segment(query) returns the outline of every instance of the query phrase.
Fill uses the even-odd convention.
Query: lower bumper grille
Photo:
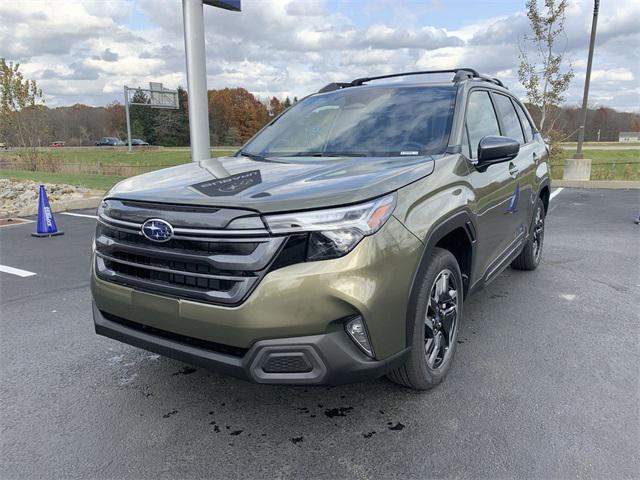
[[[247,353],[248,349],[208,341],[199,339],[170,332],[145,325],[135,322],[104,312],[100,312],[106,319],[141,332],[147,333],[154,336],[171,340],[196,347],[205,349],[213,352],[220,353],[237,357],[243,357]]]

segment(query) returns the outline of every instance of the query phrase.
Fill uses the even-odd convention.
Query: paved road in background
[[[640,146],[636,145],[623,145],[625,144],[617,145],[606,145],[588,144],[583,146],[583,150],[639,150]],[[574,143],[574,145],[561,145],[562,148],[566,150],[571,150],[575,151],[577,147]]]
[[[58,214],[57,223],[66,231],[63,237],[40,239],[29,237],[33,224],[0,228],[1,264],[37,273],[24,278],[0,272],[1,301],[0,360],[0,478],[359,478],[624,478],[637,477],[640,471],[639,438],[639,359],[640,227],[632,223],[640,204],[638,190],[563,190],[551,203],[543,263],[536,272],[505,271],[494,283],[467,300],[454,367],[444,384],[427,393],[412,392],[383,379],[342,387],[296,387],[255,385],[213,374],[93,334],[88,283],[90,241],[95,220]]]

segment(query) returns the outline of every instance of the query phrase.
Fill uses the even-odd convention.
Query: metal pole
[[[210,145],[207,88],[205,47],[203,0],[182,0],[185,43],[187,78],[190,136],[192,161],[196,162],[210,158]]]
[[[128,149],[128,153],[132,153],[131,134],[130,117],[128,88],[125,84],[124,89],[125,104],[126,122],[127,127]]]
[[[594,0],[594,6],[590,42],[588,56],[588,61],[584,89],[582,107],[582,120],[579,128],[577,150],[574,158],[579,159],[583,158],[582,148],[584,140],[586,119],[587,117],[587,106],[591,72],[596,33],[597,21],[599,6],[599,0]]]

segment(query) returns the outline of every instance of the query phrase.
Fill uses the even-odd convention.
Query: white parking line
[[[61,212],[62,215],[67,215],[71,216],[89,218],[96,219],[99,218],[95,215],[82,214],[67,212]]]
[[[0,272],[8,273],[22,277],[28,277],[36,275],[36,273],[3,265],[0,265]]]
[[[565,188],[561,187],[556,189],[550,194],[550,198],[549,199],[550,201],[562,191]]]

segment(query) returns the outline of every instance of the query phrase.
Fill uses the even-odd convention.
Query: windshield
[[[242,154],[264,157],[275,156],[397,156],[441,153],[446,149],[453,111],[456,91],[454,86],[405,86],[399,87],[348,88],[324,94],[314,95],[299,102],[263,130],[241,150]]]

